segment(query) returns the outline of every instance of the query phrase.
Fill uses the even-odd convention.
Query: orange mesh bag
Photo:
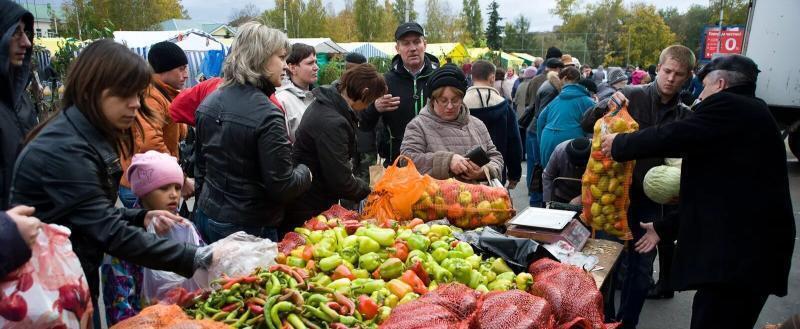
[[[368,197],[362,218],[374,218],[380,223],[384,223],[390,220],[404,221],[412,219],[412,206],[420,197],[431,179],[429,176],[422,176],[417,170],[411,159],[405,156],[398,156],[394,163],[387,168],[382,178],[376,183],[374,188]],[[406,167],[399,167],[397,162],[401,159],[406,159]]]
[[[466,328],[470,325],[468,320],[478,307],[479,293],[461,284],[447,284],[440,287],[436,290],[425,295],[414,301],[403,304],[393,309],[389,318],[381,324],[380,329],[396,329],[431,328],[453,329]]]
[[[630,133],[638,130],[638,125],[628,112],[627,103],[620,108],[613,101],[608,113],[595,123],[592,142],[591,155],[585,172],[582,178],[582,199],[583,211],[582,216],[593,229],[607,232],[624,240],[633,239],[627,223],[627,210],[630,202],[629,193],[635,161],[631,161],[622,163],[613,161],[611,157],[605,156],[600,149],[603,136],[614,133]]]
[[[454,179],[440,180],[430,178],[429,183],[413,205],[413,216],[428,221],[446,218],[454,225],[466,229],[470,229],[490,225],[502,225],[512,218],[516,214],[506,188],[463,183]]]
[[[512,290],[500,292],[490,292],[482,296],[480,308],[473,316],[470,328],[481,329],[549,329],[554,328],[555,320],[551,307],[548,302],[544,299],[519,290]]]
[[[534,295],[541,297],[548,301],[553,309],[559,328],[578,328],[615,329],[619,324],[605,324],[603,312],[603,298],[596,286],[594,279],[588,274],[579,268],[571,265],[564,265],[549,259],[541,259],[529,265],[529,271],[534,277],[534,283],[529,292]]]

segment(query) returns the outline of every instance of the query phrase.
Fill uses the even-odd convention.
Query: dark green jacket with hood
[[[378,152],[385,160],[384,165],[389,166],[399,154],[406,126],[422,109],[427,101],[423,96],[423,91],[427,84],[429,76],[439,67],[439,60],[434,56],[425,52],[424,65],[422,71],[415,76],[408,72],[403,64],[400,55],[393,57],[391,69],[383,75],[388,88],[388,93],[396,97],[400,97],[400,104],[397,110],[389,112],[379,113],[373,104],[360,114],[360,129],[366,131],[372,131],[381,118],[386,129],[378,132]]]
[[[25,89],[30,80],[32,48],[28,48],[22,65],[18,67],[10,65],[10,44],[20,19],[25,23],[25,32],[28,36],[32,36],[33,26],[33,18],[32,14],[20,6],[10,1],[0,0],[0,45],[0,210],[9,208],[8,198],[13,166],[23,140],[28,131],[37,123],[36,111]]]

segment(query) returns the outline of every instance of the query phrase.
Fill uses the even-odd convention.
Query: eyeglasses
[[[455,99],[451,100],[443,99],[435,99],[436,104],[440,107],[446,107],[451,106],[456,107],[460,107],[462,103],[462,99]]]

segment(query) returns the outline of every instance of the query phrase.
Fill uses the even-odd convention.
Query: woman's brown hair
[[[569,66],[565,68],[561,70],[561,71],[558,75],[559,79],[568,81],[573,83],[579,81],[580,79],[580,71],[576,68],[573,66]]]
[[[104,39],[93,42],[83,50],[70,66],[65,84],[61,112],[73,106],[77,108],[96,129],[104,136],[109,143],[115,147],[119,155],[123,157],[128,156],[133,149],[132,129],[137,129],[140,133],[142,128],[137,119],[131,128],[124,130],[117,130],[103,113],[101,103],[102,94],[106,90],[110,91],[108,96],[129,97],[135,95],[139,95],[141,106],[138,111],[145,119],[151,121],[157,119],[152,111],[146,107],[142,98],[145,90],[151,82],[152,71],[144,59],[124,46],[109,39]],[[58,113],[54,113],[51,117],[32,130],[26,141],[32,140]]]
[[[345,92],[348,98],[354,101],[361,100],[368,104],[387,93],[387,86],[382,75],[380,75],[372,64],[359,64],[346,71],[341,78],[337,89],[340,93]],[[367,89],[366,93],[363,89]]]

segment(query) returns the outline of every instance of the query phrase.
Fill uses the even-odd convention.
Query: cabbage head
[[[673,204],[677,203],[680,189],[680,181],[681,169],[671,166],[662,165],[650,169],[646,174],[644,178],[644,192],[653,201],[660,204]]]

